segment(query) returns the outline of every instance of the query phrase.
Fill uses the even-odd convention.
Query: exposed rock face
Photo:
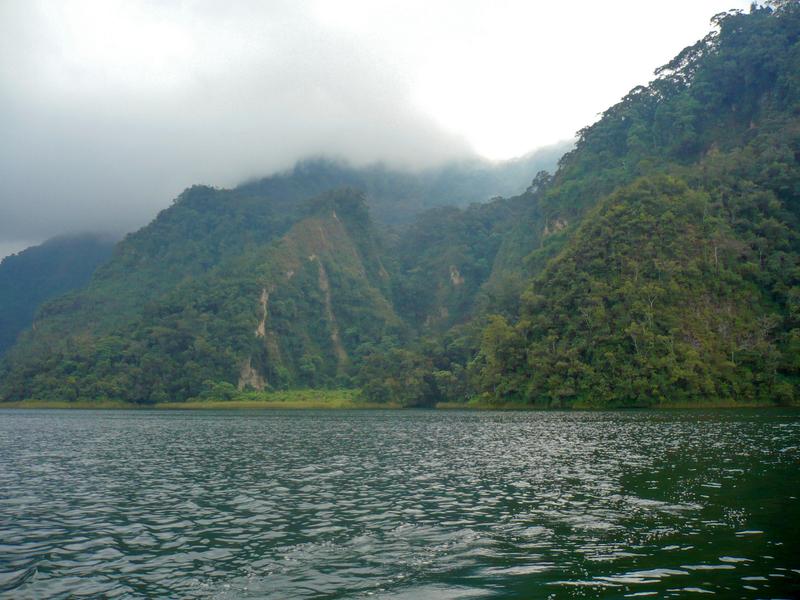
[[[337,321],[333,312],[329,279],[326,271],[321,261],[315,256],[314,259],[317,262],[319,274],[319,288],[323,292],[324,298],[325,315],[330,325],[331,330],[330,337],[340,370],[348,361],[348,356],[342,344]]]
[[[266,324],[268,308],[269,293],[266,287],[262,289],[262,290],[259,302],[261,309],[261,318],[259,322],[255,333],[258,338],[264,338],[266,334]]]
[[[449,267],[450,275],[450,280],[453,286],[457,287],[464,284],[465,280],[458,269],[454,264]]]
[[[242,365],[239,380],[236,388],[240,390],[250,389],[258,391],[263,391],[266,387],[267,383],[264,377],[257,372],[252,366],[250,358]]]

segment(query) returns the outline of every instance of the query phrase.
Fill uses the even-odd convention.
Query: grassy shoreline
[[[558,410],[580,412],[605,411],[643,411],[715,409],[754,409],[777,408],[800,408],[800,404],[782,405],[764,402],[734,402],[728,401],[687,403],[663,403],[656,405],[620,405],[600,406],[578,403],[564,407],[559,407],[517,403],[513,402],[503,403],[492,403],[481,401],[469,401],[464,403],[458,402],[438,402],[434,408],[438,410],[510,411],[553,411]]]
[[[96,410],[215,410],[266,409],[322,409],[329,410],[380,409],[401,409],[400,405],[393,403],[372,403],[359,400],[359,390],[341,389],[337,390],[297,390],[266,392],[249,392],[230,399],[196,399],[183,402],[169,402],[150,404],[136,404],[113,400],[81,401],[24,400],[16,402],[0,403],[0,408],[21,409],[73,409]]]
[[[243,393],[229,399],[197,399],[184,402],[169,402],[144,405],[111,400],[90,401],[86,400],[64,401],[27,400],[0,404],[0,408],[19,409],[145,410],[235,410],[262,409],[323,410],[345,410],[384,409],[399,410],[407,408],[395,403],[375,403],[361,400],[359,390],[348,389],[324,390],[298,390]],[[737,402],[666,403],[655,406],[617,406],[601,407],[589,405],[575,405],[563,409],[511,402],[503,403],[490,403],[476,399],[466,402],[439,402],[432,409],[439,410],[511,411],[537,411],[560,410],[589,411],[620,410],[728,409],[799,408],[799,404],[795,403],[790,406],[782,406],[771,403]]]

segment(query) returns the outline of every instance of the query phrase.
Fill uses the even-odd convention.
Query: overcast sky
[[[223,1],[1,0],[0,13],[0,256],[56,234],[91,230],[124,232],[145,224],[183,189],[196,182],[229,187],[244,179],[285,169],[302,156],[324,154],[343,157],[357,163],[384,161],[397,166],[416,168],[475,153],[492,159],[508,158],[570,137],[636,85],[650,81],[654,69],[709,31],[709,17],[724,10],[749,7],[748,0],[572,0],[568,2],[451,0]]]

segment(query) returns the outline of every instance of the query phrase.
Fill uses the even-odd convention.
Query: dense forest
[[[791,0],[716,15],[712,32],[657,71],[654,81],[634,89],[578,135],[576,147],[562,156],[553,174],[529,161],[513,165],[514,178],[527,169],[528,187],[519,195],[471,204],[508,191],[509,174],[468,165],[414,178],[390,175],[383,168],[354,169],[320,161],[301,164],[290,173],[226,190],[191,187],[146,227],[119,242],[110,261],[98,269],[87,286],[43,304],[32,327],[7,354],[0,368],[0,395],[5,400],[118,400],[143,404],[201,398],[230,399],[244,393],[296,388],[358,388],[365,400],[415,406],[465,402],[544,407],[797,403],[800,395],[800,3]]]
[[[31,326],[36,308],[49,299],[86,285],[96,268],[110,258],[116,240],[109,236],[85,234],[83,235],[58,237],[6,257],[0,263],[0,356],[13,345],[19,333]]]

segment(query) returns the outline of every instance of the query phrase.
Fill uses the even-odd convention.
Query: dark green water
[[[0,596],[6,598],[89,597],[252,598],[561,598],[690,597],[715,594],[719,598],[800,598],[800,413],[783,411],[564,413],[379,412],[169,412],[0,411]]]

